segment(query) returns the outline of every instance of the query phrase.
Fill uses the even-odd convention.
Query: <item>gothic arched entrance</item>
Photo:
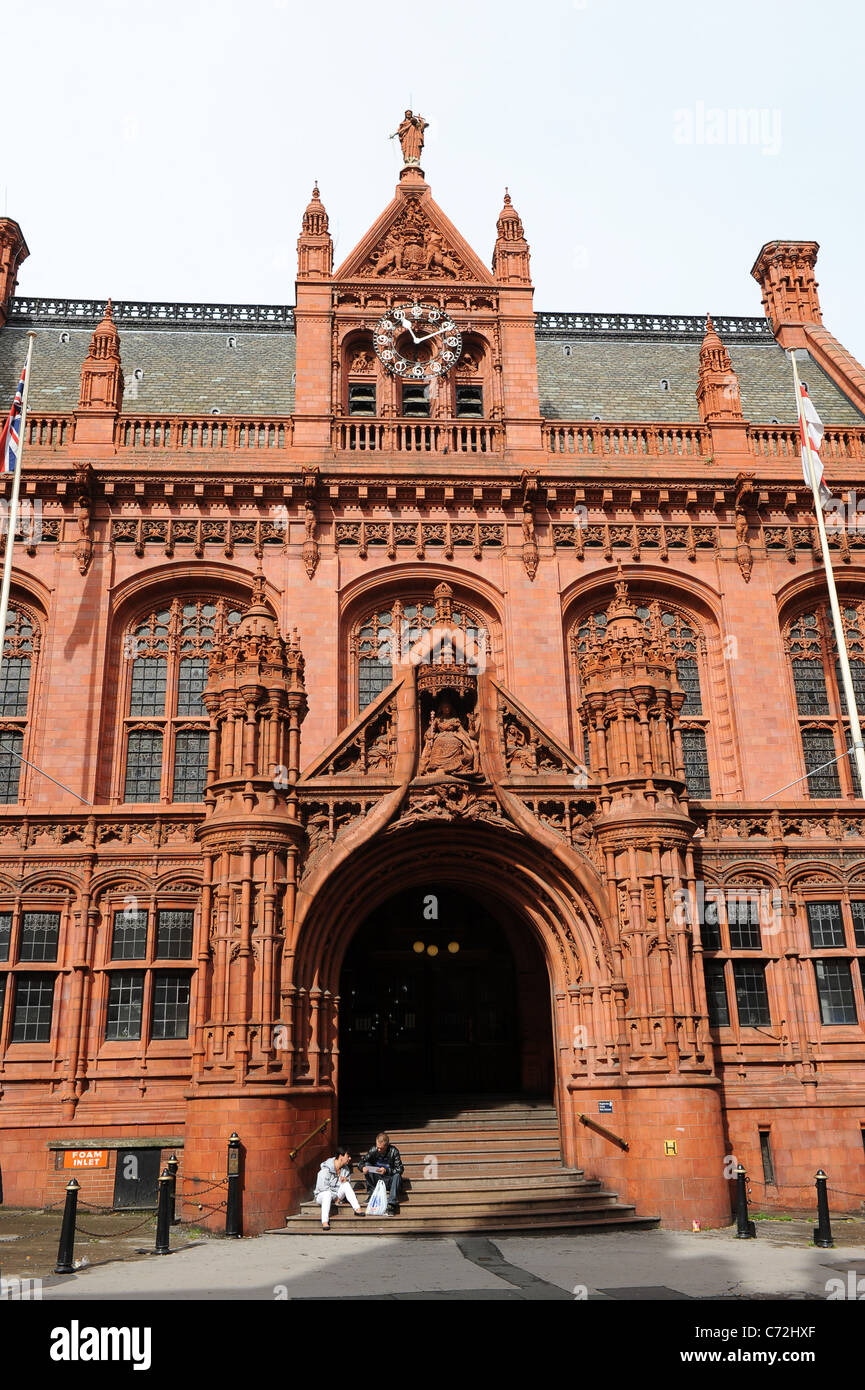
[[[549,980],[541,952],[523,925],[505,907],[459,886],[407,888],[382,902],[368,915],[348,946],[340,977],[340,1092],[350,1102],[365,1095],[553,1094],[553,1060]]]

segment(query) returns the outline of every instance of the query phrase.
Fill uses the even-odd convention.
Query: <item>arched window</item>
[[[207,680],[209,654],[216,636],[241,619],[243,608],[220,599],[175,599],[167,608],[154,610],[134,623],[124,638],[124,653],[129,665],[126,689],[122,763],[124,769],[122,799],[127,802],[201,802],[206,778],[209,721],[201,696]]]
[[[420,598],[406,603],[398,599],[389,605],[382,605],[370,611],[354,625],[350,635],[350,660],[354,697],[354,707],[358,713],[368,706],[394,679],[394,665],[407,659],[411,649],[421,638],[424,632],[436,626],[436,607],[434,602]],[[488,634],[486,626],[480,615],[455,599],[451,618],[453,625],[461,629],[469,646],[488,651]],[[447,660],[447,653],[436,650],[432,655],[433,663]]]
[[[13,596],[7,612],[2,668],[0,668],[0,804],[13,804],[18,802],[32,678],[32,669],[39,647],[40,632],[35,616],[24,607],[16,603]]]
[[[649,630],[654,621],[663,626],[675,662],[677,677],[685,695],[680,718],[687,787],[692,798],[707,799],[712,795],[707,742],[709,721],[706,714],[701,685],[701,669],[705,656],[705,641],[693,617],[669,606],[654,602],[650,605],[636,598],[638,616]],[[591,636],[602,634],[607,624],[606,611],[600,610],[585,615],[575,622],[571,635],[571,657],[577,689],[577,702],[579,706],[579,659]],[[589,747],[588,728],[581,729],[584,761],[588,763]]]
[[[848,717],[831,616],[828,607],[821,605],[800,613],[788,622],[784,630],[784,645],[791,667],[809,795],[813,797],[861,797],[854,761],[843,754],[851,745]],[[842,602],[842,615],[856,701],[861,716],[865,709],[865,601]]]

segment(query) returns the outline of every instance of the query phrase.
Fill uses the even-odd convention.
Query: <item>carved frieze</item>
[[[391,281],[448,280],[471,281],[476,278],[454,247],[431,222],[417,197],[408,197],[396,218],[355,273],[360,278],[386,278]]]

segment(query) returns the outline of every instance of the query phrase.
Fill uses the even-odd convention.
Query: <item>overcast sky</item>
[[[0,193],[6,212],[19,221],[32,252],[19,277],[19,294],[262,303],[293,303],[297,233],[314,179],[318,177],[341,261],[389,200],[399,171],[398,142],[387,139],[409,104],[430,122],[423,162],[433,195],[488,264],[506,183],[525,224],[539,309],[760,314],[759,290],[748,272],[763,242],[778,238],[817,239],[823,321],[861,360],[865,360],[862,73],[865,5],[837,0],[715,0],[442,0],[383,4],[281,0],[47,0],[4,1],[4,129]]]

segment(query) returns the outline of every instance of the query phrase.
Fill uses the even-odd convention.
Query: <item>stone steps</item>
[[[349,1207],[331,1209],[331,1234],[432,1235],[487,1231],[646,1229],[658,1224],[655,1217],[638,1215],[633,1206],[619,1202],[616,1192],[605,1190],[599,1180],[563,1164],[556,1111],[548,1102],[534,1104],[508,1097],[492,1097],[487,1105],[476,1097],[465,1097],[462,1106],[455,1100],[414,1103],[409,1110],[393,1104],[384,1119],[381,1101],[362,1107],[358,1104],[343,1118],[338,1138],[348,1145],[355,1159],[372,1147],[376,1130],[385,1126],[406,1167],[398,1215],[387,1218],[356,1217]],[[286,1218],[286,1234],[322,1234],[319,1205],[307,1198],[297,1214]],[[364,1208],[367,1198],[364,1175],[354,1169],[351,1182]],[[436,1159],[436,1177],[428,1176],[430,1155]]]

